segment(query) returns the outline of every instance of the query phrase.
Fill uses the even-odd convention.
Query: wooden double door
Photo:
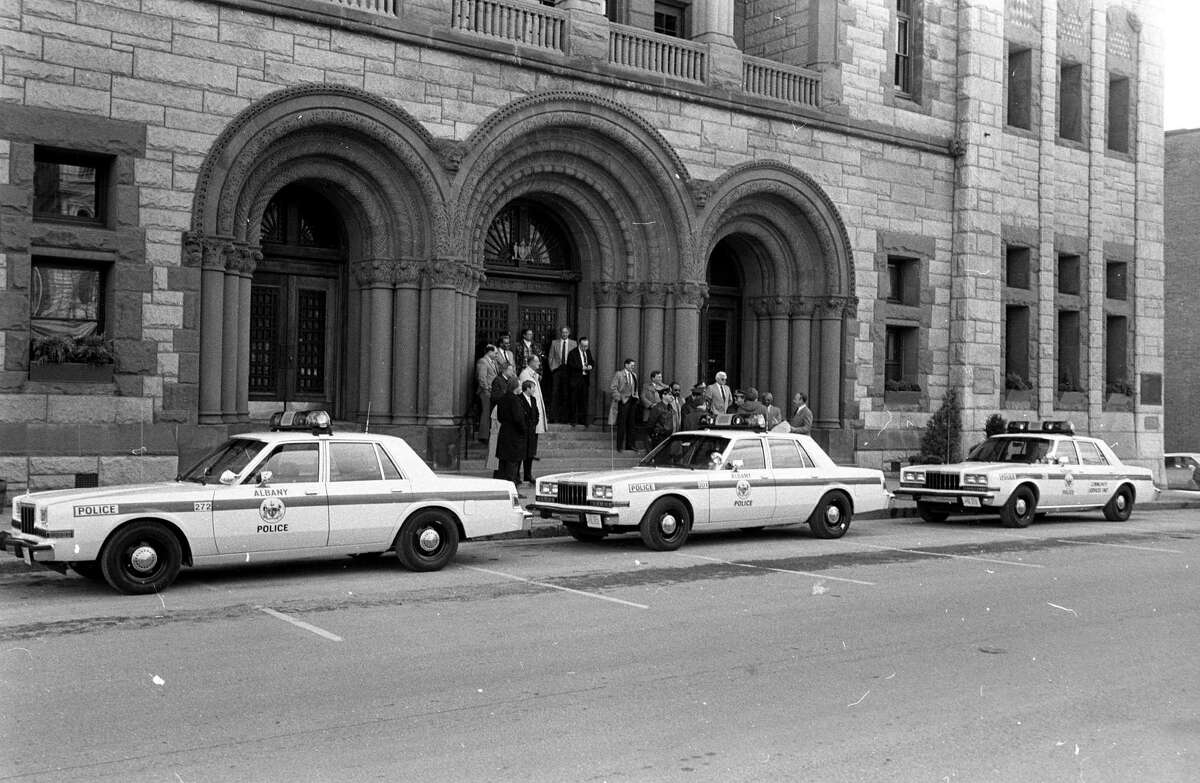
[[[515,291],[481,290],[478,296],[476,315],[476,356],[485,344],[496,342],[502,333],[508,332],[514,345],[520,340],[523,329],[530,328],[534,329],[534,340],[548,352],[552,340],[557,338],[559,329],[564,325],[572,326],[572,336],[579,334],[576,326],[569,320],[571,309],[570,287],[564,284],[561,290],[550,292],[526,293]]]

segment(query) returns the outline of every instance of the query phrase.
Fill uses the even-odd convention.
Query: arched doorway
[[[478,292],[476,316],[476,356],[484,344],[495,341],[501,333],[509,332],[515,344],[524,328],[533,328],[535,340],[547,349],[562,324],[570,324],[575,308],[576,252],[563,222],[553,211],[537,200],[524,198],[510,201],[491,222],[484,243],[484,262],[487,279]]]
[[[742,370],[740,344],[741,336],[743,279],[738,251],[729,240],[721,240],[710,255],[706,273],[709,295],[701,316],[701,339],[704,352],[702,359],[702,372],[704,381],[710,384],[718,371],[726,371],[731,385],[742,385]]]
[[[329,409],[336,415],[342,413],[340,357],[345,355],[341,325],[345,308],[346,247],[344,228],[334,207],[311,185],[296,183],[283,188],[271,200],[262,214],[261,233],[262,260],[257,264],[251,285],[249,371],[249,396],[251,401],[270,401],[284,406],[294,403]]]

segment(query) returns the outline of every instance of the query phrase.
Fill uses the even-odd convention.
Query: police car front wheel
[[[455,556],[459,541],[458,529],[454,520],[446,511],[430,510],[419,513],[404,523],[396,540],[394,548],[401,563],[407,568],[414,571],[429,571],[440,570]]]
[[[690,531],[691,519],[687,508],[684,503],[675,498],[660,498],[648,510],[639,527],[639,531],[644,544],[652,550],[667,551],[678,549],[687,538]]]
[[[1033,491],[1027,486],[1021,486],[1015,490],[1001,509],[1001,520],[1006,527],[1027,527],[1034,519],[1037,513],[1037,499]]]
[[[155,521],[144,520],[131,523],[115,532],[105,545],[101,553],[100,562],[104,579],[115,589],[124,594],[146,594],[160,591],[174,582],[182,563],[182,551],[180,543],[174,533]]]

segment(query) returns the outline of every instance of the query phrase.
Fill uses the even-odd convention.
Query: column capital
[[[231,238],[214,236],[198,232],[184,232],[183,243],[185,253],[184,266],[199,267],[204,270],[225,271],[227,264],[226,257],[233,249],[233,242]]]
[[[700,281],[680,281],[674,285],[673,291],[676,307],[700,309],[708,298],[709,292],[707,283]]]
[[[408,288],[414,288],[418,286],[423,269],[423,265],[420,261],[413,259],[400,259],[394,262],[393,271],[394,277],[393,279],[397,287]]]
[[[640,306],[642,299],[642,286],[636,282],[628,281],[623,281],[618,284],[618,289],[619,303],[621,307],[636,307]]]
[[[618,294],[618,284],[612,281],[598,281],[593,284],[593,295],[596,301],[597,306],[606,307],[612,307],[616,305]]]
[[[424,271],[432,287],[456,289],[462,287],[469,267],[462,259],[456,258],[439,257],[430,259],[426,262]]]
[[[231,243],[224,253],[225,259],[225,270],[232,274],[245,277],[252,277],[258,263],[262,259],[263,255],[260,247],[248,245],[243,243]]]
[[[661,308],[665,306],[667,294],[671,292],[668,284],[657,282],[644,283],[642,287],[643,295],[643,304],[648,307],[654,307]]]
[[[351,270],[354,277],[360,288],[383,288],[391,286],[394,279],[396,262],[390,259],[362,259],[352,263]]]
[[[790,300],[790,313],[791,317],[811,318],[816,308],[815,304],[809,297],[803,296],[793,296]]]

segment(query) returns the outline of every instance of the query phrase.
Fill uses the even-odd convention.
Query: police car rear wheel
[[[180,543],[174,534],[161,524],[149,521],[133,522],[117,531],[105,545],[101,554],[100,562],[104,579],[116,590],[125,594],[146,594],[160,591],[174,582],[182,563],[182,552]]]
[[[1017,488],[1009,498],[1001,510],[1001,520],[1006,527],[1027,527],[1034,519],[1037,513],[1037,501],[1032,490],[1025,486]]]
[[[647,512],[640,525],[639,532],[644,543],[648,548],[658,551],[668,551],[678,549],[687,538],[690,531],[691,520],[686,506],[675,498],[661,498],[654,503]]]
[[[404,523],[394,547],[400,561],[407,568],[414,571],[429,571],[440,570],[453,558],[457,550],[459,539],[457,527],[454,521],[447,513],[439,511],[427,511],[418,514]]]
[[[849,502],[843,495],[834,493],[824,496],[809,518],[809,526],[815,536],[827,539],[840,538],[847,532],[851,522],[851,511]]]
[[[1127,521],[1133,509],[1134,501],[1131,490],[1126,486],[1122,486],[1114,495],[1103,508],[1104,517],[1110,521]]]

